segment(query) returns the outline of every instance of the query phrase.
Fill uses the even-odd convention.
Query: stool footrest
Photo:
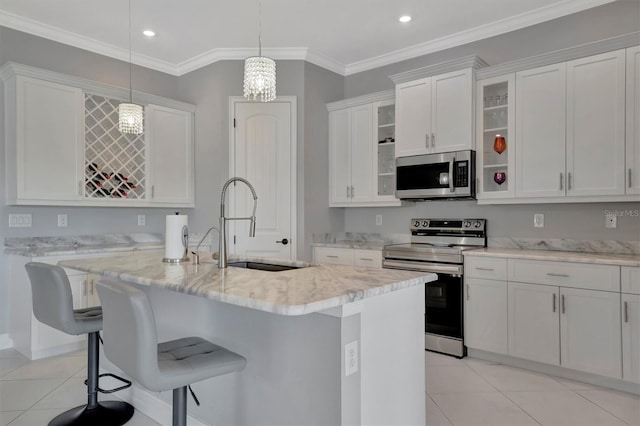
[[[126,384],[123,386],[108,390],[103,389],[99,387],[98,386],[97,391],[104,394],[108,394],[116,392],[131,387],[132,383],[132,382],[114,374],[110,373],[99,374],[99,378],[107,376],[110,377],[114,378]],[[84,383],[86,386],[89,380],[85,380]]]

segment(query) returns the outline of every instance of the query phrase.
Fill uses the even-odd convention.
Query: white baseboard
[[[13,343],[11,339],[7,333],[3,334],[0,334],[0,350],[12,348],[13,347]]]

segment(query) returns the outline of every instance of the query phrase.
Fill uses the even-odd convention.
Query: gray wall
[[[416,202],[401,208],[345,208],[345,229],[334,228],[333,231],[394,233],[408,233],[409,220],[413,217],[476,217],[488,219],[488,232],[490,237],[534,237],[609,240],[640,240],[640,216],[623,216],[618,218],[618,229],[605,229],[605,210],[639,212],[640,203],[606,203],[480,206],[471,201],[439,202]],[[465,55],[476,54],[492,65],[515,60],[633,32],[640,30],[640,1],[620,1],[510,33],[444,51],[349,76],[345,80],[345,96],[352,97],[394,87],[389,75],[457,58]],[[545,228],[533,228],[533,213],[545,213]],[[375,214],[383,214],[383,226],[375,226]]]

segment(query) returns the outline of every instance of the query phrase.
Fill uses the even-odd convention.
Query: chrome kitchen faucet
[[[249,237],[255,237],[255,223],[256,219],[255,215],[257,206],[257,196],[254,188],[248,180],[240,177],[233,177],[224,183],[221,195],[219,231],[219,249],[218,268],[227,268],[226,222],[230,220],[249,220],[250,222]],[[242,182],[248,186],[252,193],[254,201],[252,216],[248,217],[243,217],[229,218],[225,217],[225,203],[226,193],[229,185],[237,181]]]

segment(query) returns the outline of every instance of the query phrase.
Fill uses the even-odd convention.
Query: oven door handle
[[[414,262],[408,261],[408,262],[397,260],[389,260],[385,259],[383,262],[383,268],[398,269],[426,272],[448,274],[461,276],[463,272],[463,265],[453,265],[431,264],[419,262]]]

